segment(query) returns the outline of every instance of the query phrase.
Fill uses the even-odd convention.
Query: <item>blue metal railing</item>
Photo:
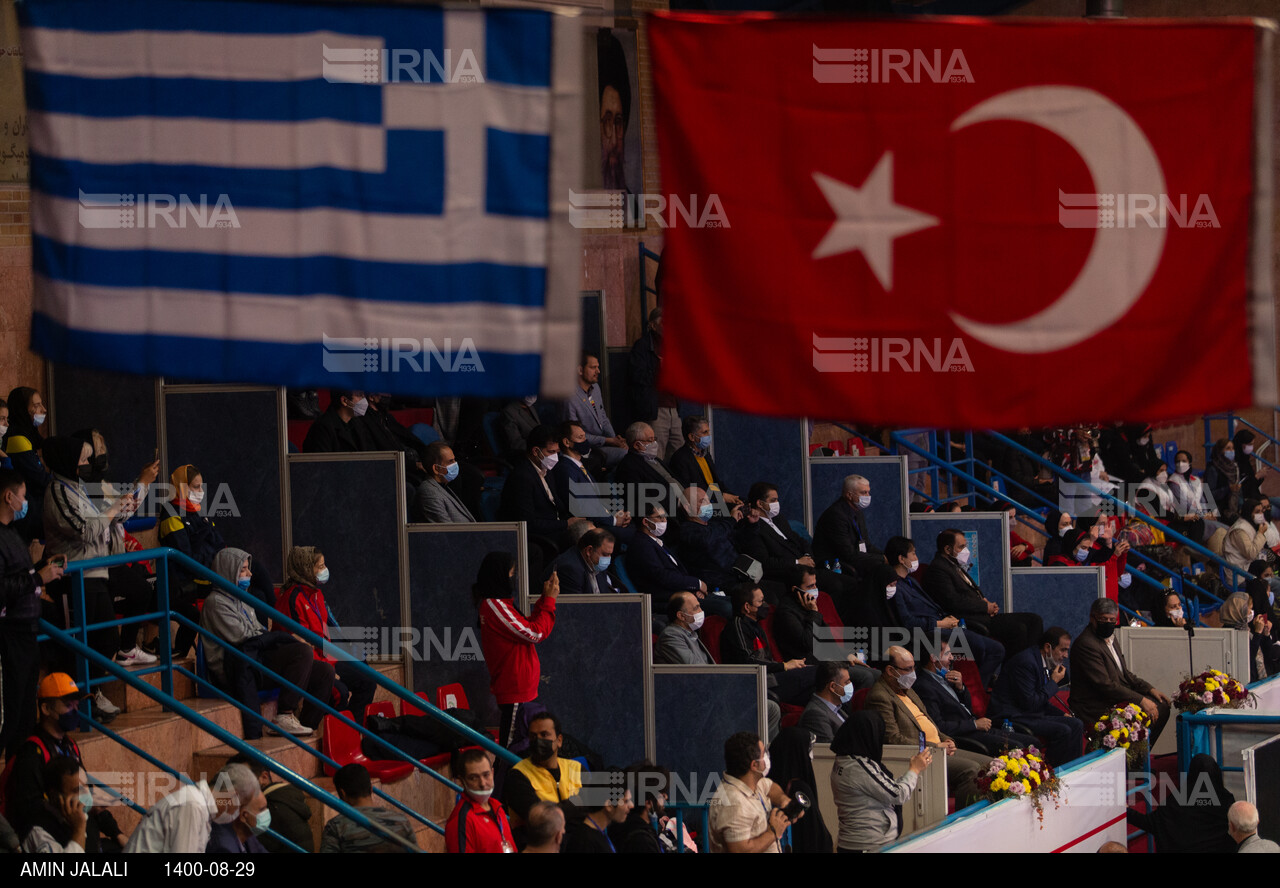
[[[57,628],[45,620],[41,620],[41,626],[51,640],[61,644],[131,687],[170,709],[205,732],[297,786],[303,791],[373,832],[386,836],[410,850],[417,850],[399,836],[344,802],[263,753],[251,744],[234,735],[200,713],[146,682],[112,660],[94,650],[69,633]],[[153,764],[174,775],[179,773],[134,746],[133,750]],[[87,722],[102,728],[89,715]],[[94,559],[80,564],[88,564],[101,559]],[[67,564],[69,569],[76,563]]]
[[[648,324],[649,306],[649,294],[654,296],[655,308],[660,295],[657,289],[647,283],[647,259],[659,264],[661,260],[661,254],[648,250],[643,241],[639,243],[639,260],[640,270],[639,279],[641,320],[642,326]]]
[[[1189,770],[1191,758],[1200,750],[1197,743],[1197,728],[1213,731],[1215,758],[1223,771],[1243,771],[1243,766],[1230,766],[1223,764],[1223,728],[1229,726],[1280,725],[1280,715],[1267,715],[1239,710],[1227,710],[1215,712],[1202,711],[1194,713],[1182,713],[1177,716],[1178,766],[1183,773]]]
[[[1227,421],[1227,439],[1234,439],[1237,424],[1244,426],[1272,444],[1280,453],[1280,441],[1269,432],[1263,430],[1257,426],[1232,412],[1224,414],[1206,415],[1203,421],[1205,436],[1205,461],[1207,466],[1215,439],[1212,436],[1212,421]],[[1260,463],[1274,471],[1280,471],[1280,467],[1256,454],[1251,455]],[[1280,408],[1273,408],[1276,412],[1280,412]]]

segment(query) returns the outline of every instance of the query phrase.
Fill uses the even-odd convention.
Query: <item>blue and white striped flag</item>
[[[569,16],[528,9],[459,9],[176,0],[30,0],[21,4],[30,125],[35,305],[32,346],[51,360],[150,375],[447,396],[568,395],[579,349],[578,241],[568,219],[568,195],[582,168],[581,27]]]

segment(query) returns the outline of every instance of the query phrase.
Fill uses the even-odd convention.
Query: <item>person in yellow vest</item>
[[[546,801],[554,804],[569,801],[578,795],[582,787],[582,767],[576,760],[559,758],[558,753],[564,743],[559,719],[548,711],[534,717],[529,726],[529,755],[512,768],[505,780],[503,802],[513,823],[523,824],[527,819],[530,810],[537,801]]]

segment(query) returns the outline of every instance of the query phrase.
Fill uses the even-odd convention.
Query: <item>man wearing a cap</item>
[[[40,683],[37,690],[39,722],[34,732],[20,745],[6,788],[9,819],[19,836],[25,838],[43,806],[46,793],[45,770],[47,764],[53,757],[64,756],[82,761],[79,749],[71,734],[79,729],[79,712],[76,705],[86,696],[67,673],[50,673]],[[113,816],[105,808],[94,808],[90,813],[103,839],[123,844],[124,838]]]
[[[22,475],[14,469],[0,469],[0,694],[3,716],[0,720],[0,752],[11,757],[36,726],[36,694],[39,660],[36,638],[44,585],[63,576],[61,565],[42,563],[37,569],[32,558],[41,559],[44,548],[37,542],[27,545],[13,528],[14,519],[24,517],[27,511],[26,488]]]

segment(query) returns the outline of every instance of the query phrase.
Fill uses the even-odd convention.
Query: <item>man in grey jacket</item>
[[[667,609],[668,624],[659,635],[654,659],[656,663],[692,665],[712,665],[713,659],[697,633],[703,622],[705,615],[697,598],[691,592],[677,592],[670,597]]]
[[[329,701],[334,679],[333,666],[315,657],[312,646],[285,632],[265,630],[256,617],[253,606],[216,586],[206,599],[201,618],[202,626],[255,662],[259,663],[323,701]],[[234,654],[228,655],[222,646],[205,638],[204,642],[206,663],[211,681],[250,709],[257,711],[259,706],[258,689],[267,684],[259,671]],[[310,735],[323,717],[324,711],[309,701],[302,707],[301,721],[296,713],[303,698],[297,690],[281,685],[273,733],[287,733],[299,736]],[[214,556],[213,571],[243,590],[247,598],[251,566],[250,556],[242,550],[227,547]],[[245,739],[260,739],[263,719],[242,713],[242,726]]]
[[[459,466],[452,448],[442,441],[436,441],[427,447],[423,464],[431,475],[417,487],[412,509],[412,520],[416,522],[433,523],[474,523],[476,520],[464,504],[448,487],[449,482],[458,477]]]

